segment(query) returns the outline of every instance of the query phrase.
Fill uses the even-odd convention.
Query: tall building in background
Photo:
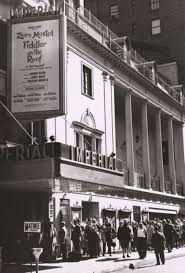
[[[97,0],[92,1],[90,0],[85,0],[85,7],[91,11],[99,19],[120,37],[127,35],[131,38],[133,46],[146,58],[149,60],[155,60],[158,64],[165,63],[177,62],[179,79],[179,83],[184,85],[185,81],[185,56],[184,52],[185,38],[185,26],[184,22],[185,14],[185,1],[175,0],[171,1],[167,0]]]

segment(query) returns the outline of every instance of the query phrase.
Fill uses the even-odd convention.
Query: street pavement
[[[110,257],[108,254],[106,256],[92,259],[85,259],[79,262],[71,262],[49,263],[41,263],[39,266],[39,272],[46,273],[104,273],[119,272],[124,272],[130,271],[129,266],[132,263],[136,269],[148,267],[156,265],[155,255],[153,251],[148,251],[146,260],[138,260],[138,252],[133,252],[130,258],[123,259],[121,252],[117,252]],[[3,266],[2,273],[31,273],[36,272],[35,265],[27,264],[4,264]],[[185,248],[175,249],[170,254],[165,251],[165,255],[167,263],[169,259],[174,259],[178,257],[185,257]],[[158,267],[160,266],[155,266]]]

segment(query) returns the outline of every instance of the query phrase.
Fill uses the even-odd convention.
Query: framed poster
[[[31,18],[17,19],[11,20],[9,26],[9,37],[10,41],[8,71],[8,104],[11,111],[14,115],[20,118],[27,118],[31,119],[38,118],[44,118],[65,114],[65,88],[66,54],[66,24],[64,16],[62,15],[44,16],[39,16]]]

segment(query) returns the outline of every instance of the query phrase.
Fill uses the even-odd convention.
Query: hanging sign
[[[24,222],[24,232],[26,233],[30,232],[28,233],[40,233],[41,231],[41,222]]]
[[[54,116],[64,113],[65,71],[65,49],[64,20],[63,15],[58,16],[48,17],[47,21],[43,16],[41,21],[37,18],[36,20],[31,19],[27,20],[23,19],[12,20],[10,26],[10,34],[11,44],[10,55],[11,57],[9,71],[10,85],[9,83],[10,94],[9,103],[11,111],[16,115],[24,118],[29,117],[29,118],[50,116]]]

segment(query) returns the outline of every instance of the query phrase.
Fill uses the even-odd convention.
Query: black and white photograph
[[[0,273],[133,273],[184,273],[185,263],[185,0],[0,0]]]

